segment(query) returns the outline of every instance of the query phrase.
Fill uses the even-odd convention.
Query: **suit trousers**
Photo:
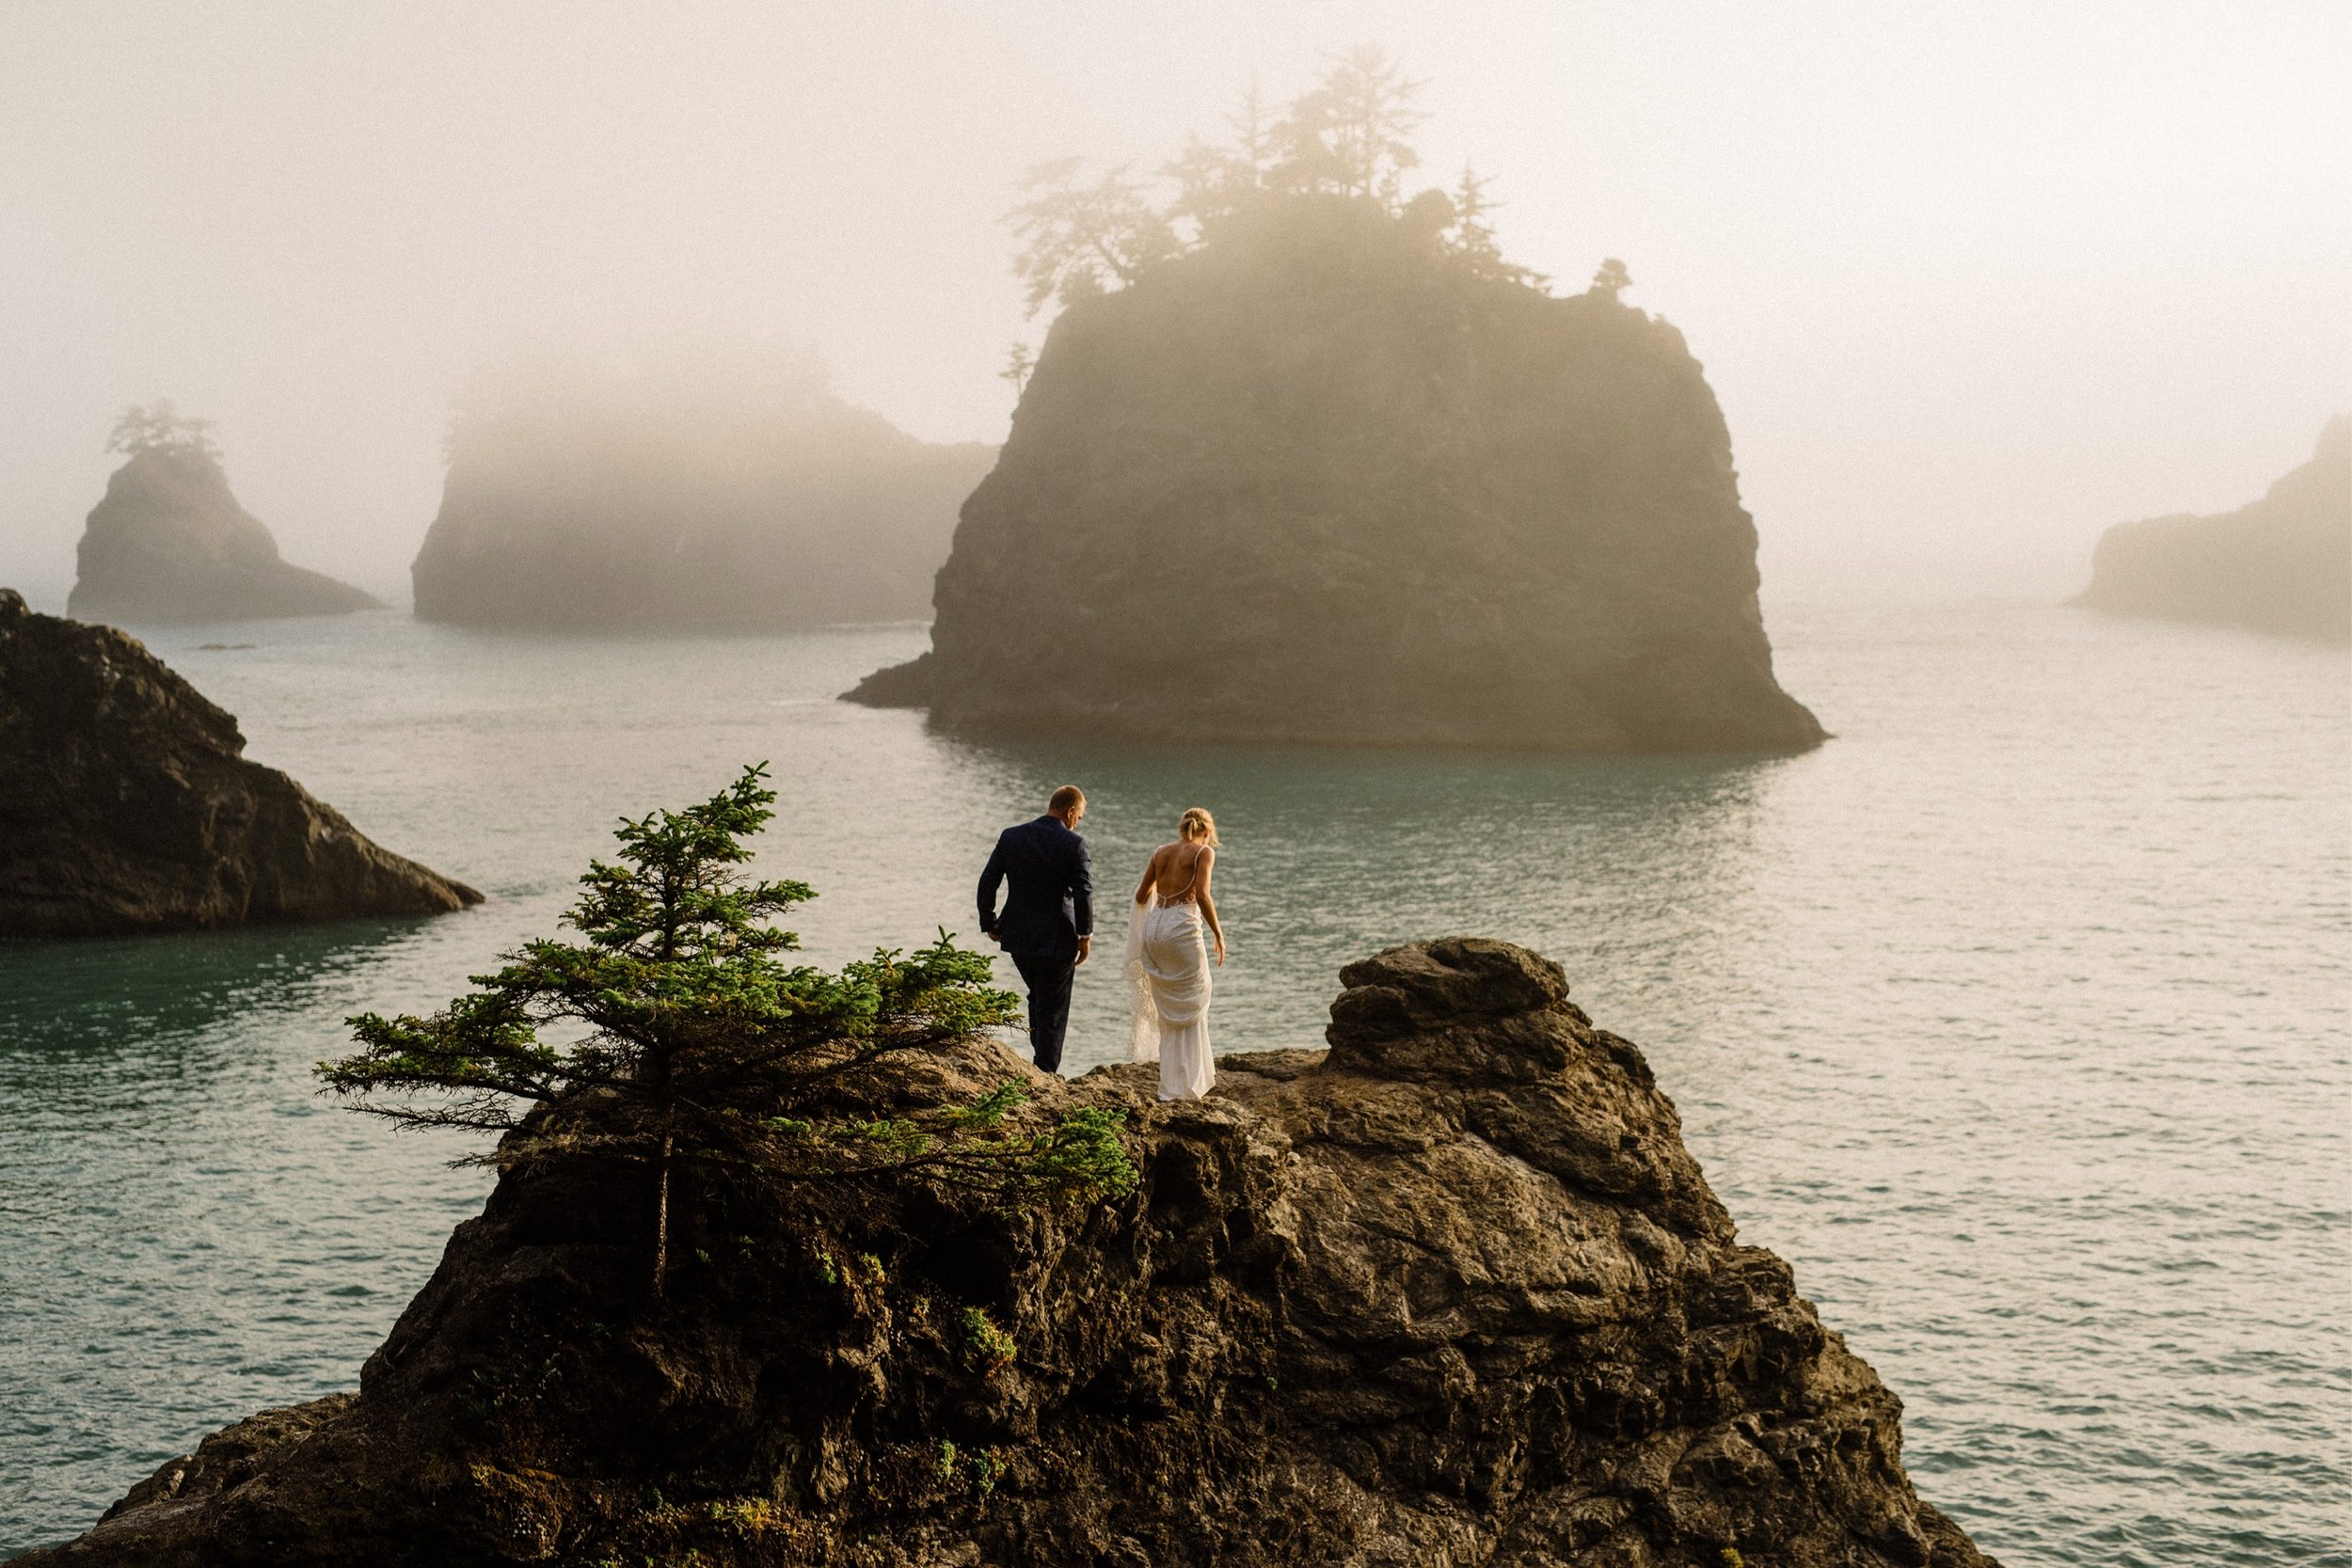
[[[1069,1017],[1074,979],[1075,958],[1013,954],[1013,961],[1028,989],[1028,1028],[1035,1064],[1041,1070],[1058,1073]]]

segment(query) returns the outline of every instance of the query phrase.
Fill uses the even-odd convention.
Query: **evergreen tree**
[[[366,1015],[351,1020],[360,1051],[315,1069],[326,1091],[402,1125],[499,1133],[497,1148],[457,1162],[505,1166],[530,1159],[599,1154],[643,1164],[652,1185],[651,1290],[660,1296],[668,1269],[671,1173],[681,1160],[743,1167],[791,1182],[901,1173],[997,1192],[1089,1198],[1130,1191],[1136,1178],[1119,1139],[1119,1114],[1082,1110],[1025,1132],[1011,1117],[1024,1092],[1012,1080],[973,1103],[885,1119],[840,1111],[841,1096],[887,1055],[949,1046],[1016,1016],[1014,996],[991,987],[988,958],[955,946],[947,935],[912,955],[887,950],[834,974],[787,961],[798,939],[768,923],[814,895],[803,883],[748,879],[745,841],[773,816],[763,764],[704,803],[621,823],[617,863],[592,862],[580,901],[564,918],[585,941],[535,940],[431,1017]]]
[[[1427,118],[1413,103],[1423,84],[1409,80],[1380,45],[1359,45],[1336,60],[1312,89],[1294,102],[1273,135],[1281,154],[1274,178],[1285,189],[1326,192],[1376,199],[1393,211],[1402,205],[1401,176],[1420,161],[1408,138]]]
[[[1015,271],[1026,286],[1026,311],[1032,317],[1050,297],[1065,304],[1131,283],[1143,269],[1182,250],[1169,218],[1153,205],[1144,184],[1128,177],[1123,167],[1110,169],[1090,186],[1077,183],[1084,159],[1073,157],[1037,166],[1023,184],[1029,197],[1007,216],[1024,248],[1015,260]]]
[[[1446,232],[1448,249],[1473,275],[1483,278],[1514,282],[1542,291],[1549,278],[1504,260],[1487,215],[1498,206],[1486,193],[1486,182],[1467,161],[1451,201],[1453,221]]]
[[[210,434],[216,426],[212,420],[179,416],[171,399],[160,399],[150,407],[131,406],[120,416],[110,436],[106,451],[135,456],[151,451],[183,453],[217,460],[220,453]]]
[[[1225,118],[1235,138],[1232,159],[1247,171],[1248,184],[1256,189],[1265,185],[1277,153],[1272,121],[1267,113],[1257,74],[1253,71],[1235,110]]]
[[[1589,293],[1614,302],[1623,290],[1632,284],[1629,273],[1623,261],[1613,258],[1604,259],[1589,285]]]
[[[1429,237],[1473,277],[1549,292],[1549,277],[1504,260],[1489,218],[1495,207],[1485,182],[1467,163],[1454,193],[1427,189],[1406,200],[1403,178],[1420,163],[1410,137],[1427,118],[1415,103],[1422,88],[1381,47],[1368,43],[1335,58],[1310,89],[1269,119],[1254,77],[1228,123],[1235,141],[1223,147],[1191,136],[1179,156],[1157,171],[1175,192],[1157,206],[1152,187],[1115,168],[1091,184],[1081,182],[1079,157],[1041,166],[1024,182],[1027,198],[1006,216],[1024,244],[1015,262],[1032,316],[1051,298],[1068,304],[1126,285],[1151,267],[1199,246],[1219,222],[1263,194],[1339,196],[1378,203],[1415,234]]]
[[[1171,225],[1189,221],[1194,241],[1216,221],[1238,209],[1258,187],[1259,171],[1246,153],[1212,146],[1195,135],[1188,138],[1184,151],[1159,172],[1177,182],[1177,194],[1166,212]]]
[[[1025,341],[1016,341],[1011,345],[1008,355],[1005,368],[998,372],[1000,378],[1008,381],[1014,388],[1017,400],[1025,390],[1025,385],[1035,366],[1034,354]]]

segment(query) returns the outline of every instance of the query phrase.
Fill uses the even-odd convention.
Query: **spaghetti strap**
[[[1188,879],[1184,888],[1172,895],[1163,891],[1157,895],[1158,902],[1166,905],[1182,898],[1190,898],[1197,884],[1200,861],[1206,848],[1200,847],[1195,847],[1195,852],[1188,864]]]

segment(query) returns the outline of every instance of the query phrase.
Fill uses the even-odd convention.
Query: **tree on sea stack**
[[[167,397],[147,407],[134,405],[125,410],[111,432],[106,451],[135,457],[151,450],[217,460],[221,453],[212,436],[215,420],[178,415],[174,403]]]
[[[1152,178],[1131,175],[1124,165],[1089,177],[1085,157],[1072,156],[1038,165],[1022,182],[1024,199],[1005,216],[1021,245],[1012,265],[1025,287],[1025,313],[1034,318],[1050,301],[1065,307],[1131,286],[1158,268],[1203,249],[1217,230],[1240,214],[1287,200],[1331,198],[1374,206],[1430,239],[1470,277],[1549,293],[1549,277],[1505,260],[1488,219],[1498,204],[1468,164],[1453,193],[1429,188],[1407,198],[1405,178],[1421,164],[1411,137],[1428,117],[1415,102],[1422,87],[1378,45],[1364,44],[1335,56],[1310,88],[1271,115],[1253,80],[1230,123],[1235,141],[1223,147],[1194,138]],[[1002,372],[1023,390],[1028,366]]]
[[[955,945],[948,933],[914,953],[886,949],[834,973],[787,961],[798,938],[768,923],[814,895],[805,883],[750,879],[746,840],[771,820],[775,797],[759,764],[704,803],[621,822],[617,862],[593,861],[580,900],[564,918],[585,941],[535,940],[431,1017],[363,1015],[351,1020],[360,1051],[315,1069],[326,1091],[403,1126],[498,1133],[497,1147],[454,1163],[509,1167],[541,1158],[615,1157],[644,1164],[652,1184],[651,1291],[659,1298],[667,1277],[671,1174],[681,1161],[739,1167],[787,1181],[827,1181],[897,1175],[996,1195],[1084,1200],[1129,1192],[1137,1177],[1120,1139],[1121,1114],[1077,1110],[1042,1128],[1023,1129],[1011,1116],[1025,1091],[1010,1078],[975,1101],[889,1117],[844,1110],[843,1094],[885,1057],[955,1045],[1016,1016],[1015,997],[991,986],[988,958]]]

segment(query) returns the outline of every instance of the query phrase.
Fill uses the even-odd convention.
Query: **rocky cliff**
[[[1779,1259],[1739,1243],[1638,1049],[1589,1022],[1552,963],[1502,942],[1457,939],[1393,949],[1344,971],[1327,1051],[1229,1056],[1206,1102],[1157,1106],[1147,1069],[1101,1069],[1073,1084],[1041,1076],[989,1041],[879,1069],[852,1103],[878,1119],[1026,1076],[1041,1119],[1080,1105],[1124,1109],[1143,1180],[1133,1196],[1083,1210],[1007,1209],[911,1182],[762,1187],[756,1170],[703,1164],[673,1199],[672,1290],[658,1307],[642,1299],[648,1212],[643,1171],[598,1167],[592,1151],[513,1165],[362,1373],[358,1392],[252,1418],[158,1470],[78,1542],[18,1560],[27,1566],[671,1562],[1038,1568],[1329,1564],[1506,1568],[1656,1564],[1974,1568],[1991,1561],[1910,1486],[1899,1459],[1899,1402],[1803,1301]]]
[[[656,381],[599,379],[584,372],[569,384],[536,385],[460,417],[441,506],[412,569],[417,613],[422,618],[478,625],[604,629],[656,626],[770,627],[926,617],[931,579],[946,553],[958,506],[994,460],[990,446],[927,444],[833,395],[816,377],[790,378],[729,398],[737,383],[715,372],[706,384],[688,371]]]
[[[2091,583],[2074,603],[2105,611],[2220,624],[2337,641],[2352,641],[2352,416],[2338,416],[2325,426],[2312,459],[2277,481],[2265,497],[2231,513],[2210,515],[2178,515],[2117,525],[2104,533],[2095,549]]]
[[[1054,324],[997,466],[964,506],[952,554],[937,578],[932,652],[850,694],[882,705],[929,706],[932,722],[950,731],[1143,738],[1593,750],[1786,750],[1818,743],[1821,727],[1776,684],[1757,603],[1756,532],[1740,504],[1724,417],[1678,332],[1601,292],[1564,299],[1468,270],[1412,218],[1340,198],[1292,198],[1235,216],[1197,251],[1151,269],[1122,292],[1076,302]]]
[[[217,459],[201,451],[162,448],[137,451],[110,477],[104,498],[89,515],[77,550],[78,578],[69,599],[69,613],[78,618],[140,625],[241,620],[338,613],[380,607],[380,601],[357,588],[284,562],[268,529],[237,502]]]
[[[0,937],[73,937],[354,916],[431,914],[479,902],[479,894],[375,845],[283,773],[245,759],[237,723],[131,638],[116,629],[33,613],[15,592],[0,590]]]

